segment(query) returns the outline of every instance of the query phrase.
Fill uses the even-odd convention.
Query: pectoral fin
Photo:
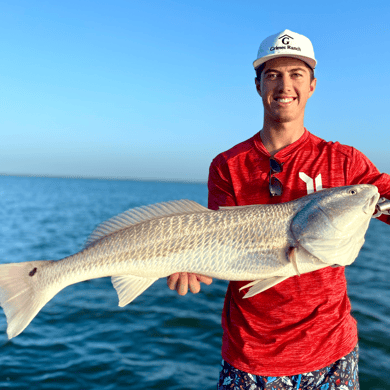
[[[124,276],[116,276],[111,278],[113,285],[117,292],[119,299],[119,306],[122,307],[128,304],[141,294],[159,278],[149,278],[139,277],[131,275],[126,275]]]
[[[249,298],[268,289],[285,280],[289,278],[291,276],[275,276],[277,277],[272,277],[267,279],[257,280],[249,283],[241,288],[239,289],[241,290],[248,287],[252,286],[243,298]]]
[[[292,264],[298,276],[300,276],[300,272],[298,268],[297,259],[297,251],[296,247],[290,247],[288,251],[288,258]]]
[[[356,258],[365,239],[358,240],[353,237],[350,238],[335,240],[312,240],[306,239],[301,241],[300,243],[308,252],[327,264],[330,265],[338,264],[343,266],[351,264]],[[339,264],[338,261],[342,261]]]

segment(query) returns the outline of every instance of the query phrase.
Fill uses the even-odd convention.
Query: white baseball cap
[[[314,56],[313,46],[310,40],[304,36],[287,29],[279,33],[270,36],[262,42],[258,51],[257,59],[252,63],[255,69],[265,62],[274,58],[281,57],[291,57],[299,59],[305,62],[313,69],[315,68],[317,62]]]

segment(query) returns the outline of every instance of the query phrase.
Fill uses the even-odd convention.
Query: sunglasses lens
[[[281,196],[283,191],[283,187],[281,182],[276,178],[274,177],[272,177],[270,178],[269,189],[271,196]]]
[[[282,168],[281,164],[276,161],[275,159],[271,158],[270,159],[270,168],[273,173],[281,173],[283,169]]]

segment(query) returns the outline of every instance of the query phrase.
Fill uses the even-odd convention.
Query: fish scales
[[[216,277],[234,280],[238,277],[252,278],[267,269],[274,272],[276,267],[290,265],[285,259],[285,247],[287,242],[294,243],[288,228],[294,213],[293,205],[281,204],[271,207],[262,207],[243,209],[229,209],[216,213],[204,213],[175,216],[139,223],[103,238],[82,252],[76,262],[71,256],[63,264],[64,268],[63,273],[77,273],[79,282],[82,278],[102,277],[109,275],[123,274],[124,271],[139,276],[152,275],[156,274],[166,276],[177,271],[206,272]],[[279,259],[279,265],[272,261],[267,264],[258,260],[258,254],[267,256],[274,260]],[[242,257],[252,253],[254,262],[241,261]],[[222,261],[214,261],[219,255]],[[277,224],[269,221],[277,219]],[[100,272],[102,276],[95,276]],[[73,263],[77,264],[75,269]]]
[[[255,210],[223,210],[219,213],[207,213],[175,216],[139,223],[109,235],[77,254],[51,263],[50,268],[60,268],[55,272],[45,272],[45,285],[68,285],[68,275],[74,275],[74,283],[94,278],[131,273],[140,276],[157,274],[166,276],[177,271],[206,272],[214,277],[235,279],[244,273],[244,277],[249,278],[258,275],[265,264],[257,261],[257,253],[268,256],[284,245],[288,224],[293,214],[285,204],[275,205],[272,209],[259,207]],[[240,261],[240,256],[254,252],[252,263]],[[261,227],[253,228],[254,221],[262,221]],[[279,224],[269,224],[272,217],[277,218]],[[219,262],[214,260],[222,253],[223,259]],[[279,250],[278,256],[274,255],[272,259],[278,257],[284,252]],[[274,239],[263,240],[268,236]],[[193,263],[193,257],[199,260]]]

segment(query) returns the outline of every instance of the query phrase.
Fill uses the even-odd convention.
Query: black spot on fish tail
[[[29,272],[29,276],[32,277],[34,276],[37,271],[37,270],[36,266],[32,271]]]

